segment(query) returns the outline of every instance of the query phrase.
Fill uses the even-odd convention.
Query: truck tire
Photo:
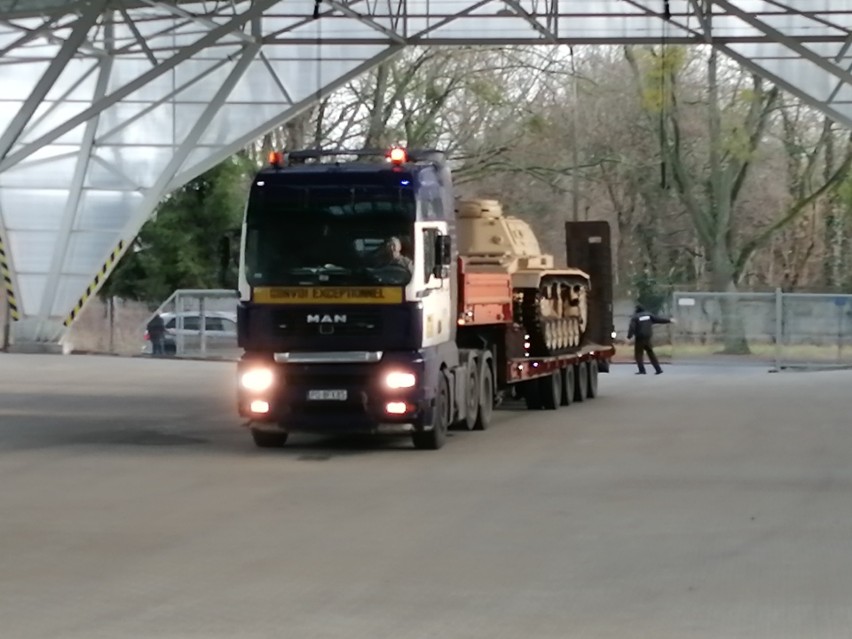
[[[474,430],[486,430],[490,425],[493,415],[494,403],[493,375],[490,362],[486,361],[483,366],[479,386],[479,403],[476,420],[474,426]]]
[[[440,376],[438,388],[432,413],[432,428],[427,431],[417,431],[412,434],[412,441],[415,448],[422,450],[437,450],[445,445],[449,423],[449,387],[446,375],[442,372]]]
[[[534,379],[523,382],[521,391],[522,391],[525,403],[528,410],[540,410],[542,407],[542,394],[538,379]]]
[[[561,387],[561,406],[569,406],[574,401],[575,375],[575,371],[574,366],[567,366],[561,370],[561,376],[562,380]]]
[[[588,398],[594,398],[598,396],[598,384],[599,370],[598,363],[595,359],[588,362],[588,385],[587,394]]]
[[[558,370],[552,374],[538,379],[541,395],[542,407],[546,410],[557,410],[561,404],[562,378],[561,371]]]
[[[575,379],[574,396],[574,401],[579,402],[584,402],[588,395],[588,369],[585,362],[580,362],[575,366],[574,375]]]
[[[464,419],[460,420],[459,425],[463,428],[469,431],[474,430],[478,417],[479,407],[481,398],[480,381],[478,366],[478,362],[473,361],[469,368],[465,390],[465,394],[466,410]]]
[[[251,434],[255,445],[260,448],[280,448],[285,446],[288,438],[288,433],[284,432],[274,432],[251,429]]]

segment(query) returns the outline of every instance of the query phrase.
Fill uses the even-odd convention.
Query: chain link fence
[[[773,293],[675,292],[672,298],[672,315],[678,321],[671,329],[671,356],[673,361],[695,361],[754,362],[773,366],[777,370],[800,367],[852,367],[852,295],[785,293],[778,290]]]
[[[237,311],[238,295],[236,291],[223,289],[181,289],[176,291],[153,313],[146,319],[146,325],[157,313],[162,317],[166,330],[163,346],[165,356],[175,357],[238,360],[242,352],[237,343]],[[143,353],[154,355],[154,345],[146,330]]]

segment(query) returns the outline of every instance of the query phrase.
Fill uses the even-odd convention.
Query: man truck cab
[[[458,350],[455,344],[455,251],[451,238],[454,214],[451,176],[438,153],[408,154],[401,148],[378,159],[361,151],[353,162],[340,162],[337,156],[310,152],[272,155],[270,165],[258,173],[251,187],[243,228],[239,280],[239,343],[256,369],[276,373],[244,376],[241,412],[257,418],[254,402],[265,401],[264,419],[287,425],[287,430],[373,430],[382,423],[389,427],[414,422],[407,428],[422,435],[417,442],[432,446],[435,396],[440,393],[440,369],[458,365]],[[382,258],[387,246],[398,240],[411,267]],[[262,441],[282,440],[282,432],[255,435]],[[251,399],[259,387],[264,387],[264,400]]]

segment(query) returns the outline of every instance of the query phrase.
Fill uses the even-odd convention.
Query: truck
[[[553,255],[544,254],[527,222],[505,214],[497,200],[456,199],[448,160],[440,151],[396,147],[385,150],[311,150],[272,153],[251,184],[241,232],[239,265],[238,342],[243,353],[237,365],[237,407],[257,447],[284,447],[290,433],[389,433],[410,436],[415,449],[442,449],[450,429],[485,430],[492,421],[494,409],[504,400],[522,400],[530,410],[554,410],[598,395],[598,374],[609,372],[613,346],[610,234],[607,222],[566,222],[567,268],[555,268]]]

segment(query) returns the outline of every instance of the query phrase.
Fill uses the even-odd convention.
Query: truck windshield
[[[414,195],[410,190],[386,185],[351,186],[325,185],[291,186],[270,185],[254,187],[248,207],[245,264],[247,280],[253,286],[298,285],[332,285],[336,286],[405,285],[411,278],[411,243],[415,213]]]

